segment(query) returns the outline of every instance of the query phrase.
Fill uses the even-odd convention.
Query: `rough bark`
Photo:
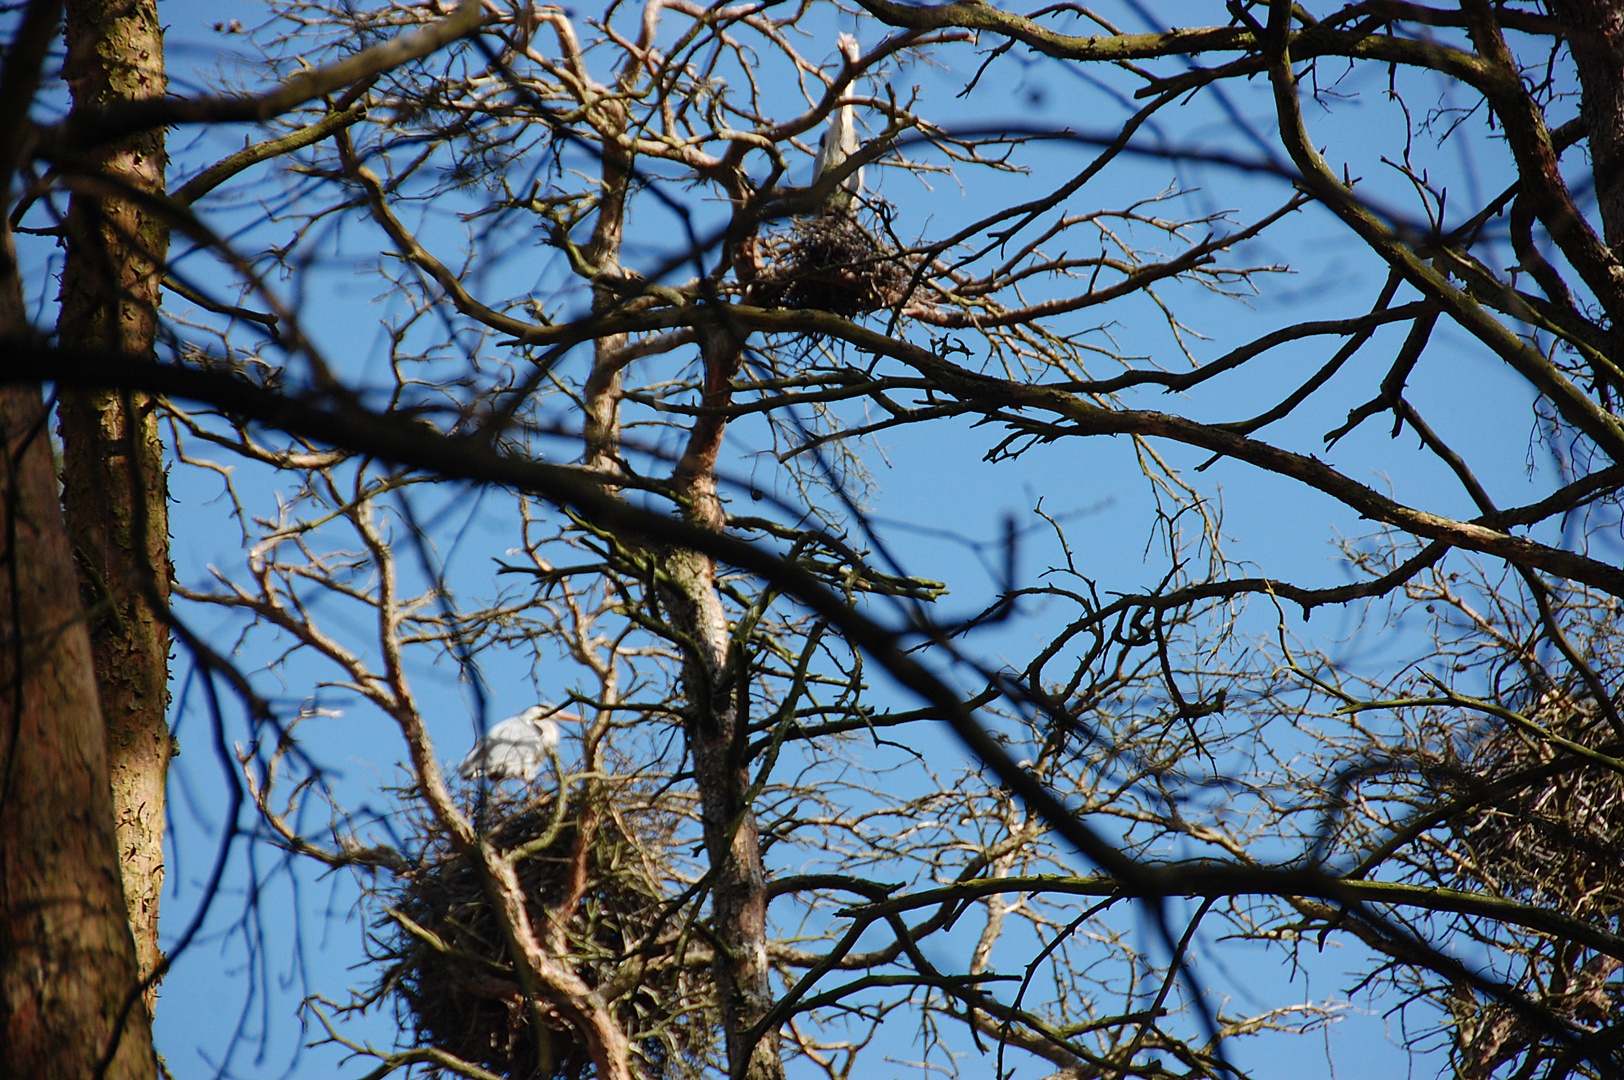
[[[619,256],[623,237],[627,193],[631,181],[632,163],[615,141],[625,121],[623,108],[605,106],[605,115],[613,122],[605,136],[602,154],[602,200],[598,209],[592,237],[584,252],[589,264],[597,269],[600,279],[593,289],[593,311],[600,314],[614,310],[621,300],[607,282],[620,274]],[[624,334],[604,335],[595,342],[593,363],[584,387],[583,465],[605,475],[617,475],[621,472],[619,412],[623,378],[622,354],[629,338]]]
[[[57,495],[45,410],[37,386],[0,387],[0,721],[0,1072],[2,1076],[78,1080],[92,1075],[116,1038],[118,1046],[104,1075],[113,1078],[156,1077],[147,1013],[135,996],[137,965],[122,893],[104,745],[90,653]]]
[[[662,598],[675,631],[686,644],[682,672],[685,725],[700,801],[705,844],[712,871],[712,921],[717,940],[716,969],[730,1076],[747,1080],[782,1080],[784,1074],[777,1031],[746,1043],[747,1032],[769,1012],[772,1002],[766,947],[767,888],[756,821],[746,797],[750,784],[745,753],[748,717],[733,655],[731,628],[716,585],[714,559],[680,547],[664,553]],[[624,115],[605,110],[602,196],[592,237],[583,254],[600,279],[594,287],[594,311],[611,312],[623,302],[610,283],[620,275],[619,257],[633,163],[615,141]],[[621,386],[628,336],[619,334],[599,337],[585,388],[584,465],[606,475],[619,475]],[[672,481],[689,522],[719,530],[725,522],[716,488],[715,465],[727,421],[714,413],[697,418]],[[709,407],[725,404],[742,356],[742,341],[719,329],[699,335],[705,374],[704,401]]]
[[[1581,114],[1585,123],[1605,241],[1617,252],[1624,243],[1624,4],[1617,0],[1551,0],[1550,9],[1560,24],[1567,39],[1582,88]]]
[[[143,978],[159,965],[158,912],[164,875],[163,840],[165,785],[172,746],[167,720],[169,632],[158,611],[166,603],[170,578],[165,477],[153,401],[148,395],[64,388],[58,410],[63,447],[63,499],[83,604],[87,613],[101,705],[125,897]],[[117,194],[123,188],[162,195],[165,184],[165,150],[161,128],[101,149],[94,154],[94,174],[79,179],[70,203],[58,333],[65,348],[148,357],[154,348],[167,225],[142,204]],[[66,73],[78,109],[164,95],[163,39],[154,0],[68,0],[66,7]],[[155,987],[145,1000],[149,1013],[155,1002]]]
[[[137,1002],[137,965],[122,893],[102,730],[88,641],[58,497],[44,405],[37,385],[15,384],[0,388],[0,1076],[74,1080],[93,1075],[138,1080],[157,1076],[147,1013]],[[16,116],[26,115],[61,8],[49,2],[27,6],[0,71],[0,105]],[[0,341],[31,338],[9,213],[0,215]],[[22,146],[16,137],[0,137],[0,191],[9,191]]]
[[[716,964],[730,1075],[745,1080],[780,1080],[784,1075],[778,1032],[770,1029],[754,1040],[746,1037],[773,1005],[766,945],[767,886],[757,823],[749,799],[747,666],[735,651],[731,628],[716,585],[715,560],[697,552],[678,548],[666,557],[667,605],[686,646],[682,672],[686,730],[701,807],[705,844],[712,871],[712,915],[717,947]],[[720,414],[742,355],[742,342],[719,325],[700,332],[700,343],[705,372],[704,404],[713,409],[697,418],[673,479],[690,523],[719,530],[725,520],[717,493],[715,467],[726,423]]]

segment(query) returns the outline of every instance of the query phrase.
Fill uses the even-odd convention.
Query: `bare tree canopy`
[[[174,1075],[410,1075],[768,1080],[927,1073],[1073,1080],[1317,1075],[1375,1055],[1422,1076],[1551,1078],[1624,1076],[1624,515],[1624,3],[1076,4],[629,1],[586,6],[277,0],[242,11],[186,9],[160,44],[150,4],[113,9],[61,3],[29,0],[0,16],[0,175],[7,177],[0,316],[8,612],[0,783],[1,864],[91,880],[73,926],[37,916],[57,886],[0,887],[1,1032],[34,1031],[39,1002],[72,1001],[96,1069],[145,1069],[154,1044]],[[60,425],[63,518],[49,502],[44,441]],[[161,954],[156,926],[164,814],[173,825]],[[41,957],[67,986],[29,983]],[[122,866],[127,941],[109,871]]]

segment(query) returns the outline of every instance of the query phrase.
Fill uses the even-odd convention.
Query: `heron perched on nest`
[[[813,184],[839,169],[860,149],[860,141],[856,126],[854,107],[849,101],[842,101],[831,113],[820,144],[813,171]],[[864,169],[860,167],[844,177],[826,198],[822,213],[847,213],[861,190]],[[842,33],[839,38],[839,49],[849,65],[856,63],[861,51],[856,40],[851,34]]]
[[[489,799],[483,839],[509,858],[531,926],[548,926],[548,952],[602,994],[638,1061],[630,1074],[641,1080],[701,1080],[726,1073],[718,986],[708,964],[694,962],[689,926],[680,913],[695,901],[677,865],[687,827],[686,814],[670,806],[663,786],[601,781],[604,787],[587,797],[559,801],[547,798]],[[513,915],[488,895],[479,853],[469,851],[456,830],[420,805],[407,813],[407,868],[382,888],[385,912],[375,938],[386,966],[380,986],[394,992],[414,1040],[513,1080],[581,1080],[595,1075],[586,1038],[549,1008],[533,1008],[512,973],[505,929]],[[634,954],[639,975],[626,981],[627,953]],[[449,1068],[421,1075],[451,1076]]]
[[[511,777],[530,783],[544,766],[560,738],[559,721],[579,722],[580,718],[555,706],[535,705],[494,725],[477,743],[460,765],[458,771],[467,780],[487,779],[494,783]]]
[[[762,246],[762,268],[751,288],[751,302],[769,307],[821,310],[848,317],[899,305],[910,292],[915,255],[900,253],[869,231],[859,218],[884,218],[885,205],[878,199],[865,201],[862,215],[855,204],[863,189],[863,167],[852,168],[852,159],[863,151],[852,100],[842,98],[831,110],[814,166],[811,187],[829,184],[818,207],[802,202],[796,209],[808,213],[794,220],[788,229],[767,235]],[[854,76],[861,60],[860,46],[852,35],[840,34],[839,49],[846,64],[841,78]]]

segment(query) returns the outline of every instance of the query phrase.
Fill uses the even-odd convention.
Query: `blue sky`
[[[309,993],[340,1001],[348,988],[368,985],[359,891],[349,874],[324,874],[263,844],[238,844],[204,932],[178,961],[163,987],[157,1035],[174,1076],[313,1077],[364,1073],[340,1048],[293,1049],[320,1037],[320,1028],[294,1010]],[[1104,592],[1152,585],[1166,570],[1146,523],[1151,497],[1127,439],[1070,441],[993,466],[981,460],[1000,434],[957,422],[880,436],[863,456],[875,479],[871,505],[909,569],[950,583],[949,611],[966,612],[985,596],[991,580],[985,560],[964,539],[996,546],[1006,514],[1030,531],[1022,553],[1028,573],[1059,558],[1032,512],[1037,505],[1067,520],[1069,539]],[[1249,304],[1173,285],[1167,292],[1191,330],[1190,351],[1205,361],[1296,314],[1330,317],[1360,315],[1381,283],[1381,268],[1330,216],[1310,208],[1291,219],[1289,249],[1269,238],[1243,249],[1242,262],[1293,261],[1291,284]],[[1528,468],[1529,399],[1500,369],[1446,330],[1411,384],[1413,402],[1477,465],[1503,502],[1522,502],[1547,475]],[[1203,489],[1221,501],[1230,556],[1308,584],[1336,584],[1348,576],[1332,541],[1369,530],[1344,508],[1228,460],[1199,475]],[[1122,116],[1122,103],[1060,65],[1011,59],[992,68],[976,97],[954,102],[974,55],[964,47],[940,54],[945,67],[897,74],[898,87],[917,81],[942,122],[974,127],[1018,113],[1033,122],[1105,131]],[[324,261],[304,283],[281,282],[322,351],[359,379],[384,376],[381,323],[396,309],[370,270],[378,261],[375,229],[334,228]],[[212,865],[225,789],[201,690],[178,657],[176,686],[183,750],[171,789],[174,844],[164,919],[171,937],[187,924]],[[979,173],[965,183],[871,167],[872,192],[898,206],[898,232],[940,233],[997,202],[1030,197],[1050,178],[1081,167],[1094,151],[1071,144],[1028,152],[1032,175]],[[336,795],[362,816],[388,808],[382,788],[401,782],[399,737],[384,719],[361,708],[301,726],[310,755],[324,764]],[[1078,195],[1079,206],[1114,206],[1178,184],[1194,189],[1180,206],[1235,211],[1238,221],[1290,196],[1283,183],[1146,160],[1114,168]],[[1354,478],[1443,512],[1468,513],[1468,504],[1442,471],[1374,421],[1322,455]],[[1363,72],[1347,87],[1364,93],[1357,103],[1308,115],[1331,160],[1366,178],[1361,191],[1398,202],[1410,194],[1402,178],[1380,164],[1395,109]],[[516,543],[508,504],[458,491],[420,493],[419,512],[467,524],[437,536],[450,580],[471,597],[484,587],[496,560]],[[240,531],[227,520],[219,475],[175,470],[175,558],[183,583],[201,584],[210,565],[240,572]],[[243,42],[218,26],[257,25],[264,9],[238,0],[170,0],[163,5],[175,88],[187,91],[214,69],[219,49]],[[1277,1003],[1289,977],[1302,997],[1340,998],[1348,981],[1335,954],[1293,973],[1257,948],[1216,945],[1199,959],[1217,987]],[[1199,419],[1236,418],[1258,410],[1324,358],[1324,339],[1314,339],[1228,377],[1178,407]],[[1375,387],[1401,332],[1386,333],[1304,410],[1266,432],[1276,444],[1311,448]],[[302,655],[283,661],[263,634],[237,642],[234,621],[194,610],[197,626],[222,646],[235,645],[262,690],[291,715],[331,673]],[[1342,1080],[1391,1075],[1404,1066],[1381,1008],[1360,1000],[1326,1035]],[[445,762],[457,760],[473,738],[475,703],[453,669],[413,670]],[[571,686],[521,656],[490,656],[482,662],[490,697],[487,723]],[[1094,314],[1099,338],[1178,367],[1172,339],[1153,304],[1133,298]],[[1432,167],[1466,189],[1496,189],[1496,147],[1466,133],[1433,155]],[[1301,1041],[1265,1038],[1236,1049],[1262,1075],[1334,1075]],[[1034,605],[1023,619],[975,638],[979,656],[1022,656],[1051,629],[1057,615]],[[1168,140],[1185,147],[1236,138],[1203,99],[1165,116]],[[226,152],[243,132],[171,135],[172,183]],[[655,210],[636,220],[631,250],[645,244],[651,265],[682,242],[669,215]],[[208,212],[248,250],[278,231],[253,225],[262,208],[251,200]],[[266,471],[242,466],[231,477],[247,502],[272,515],[278,495]],[[730,469],[740,478],[759,474],[762,433],[741,424]],[[388,1045],[395,1033],[388,1009],[343,1027],[346,1036]],[[317,614],[357,642],[367,639],[365,612],[334,603]],[[524,264],[521,252],[474,275],[478,286],[509,295],[527,286],[503,279],[500,269]],[[454,206],[434,206],[423,236],[455,249]],[[1345,615],[1327,611],[1293,632],[1332,638],[1350,632]],[[1268,130],[1265,87],[1240,87],[1235,106]],[[949,768],[959,753],[945,732],[922,752]],[[1201,454],[1160,446],[1183,471],[1201,464]],[[290,191],[270,183],[241,189],[274,202]],[[899,1031],[895,1058],[906,1058],[915,1031]],[[879,32],[846,19],[871,46]],[[250,737],[233,718],[227,741]],[[786,87],[786,115],[804,108]],[[1172,407],[1142,393],[1139,407]]]

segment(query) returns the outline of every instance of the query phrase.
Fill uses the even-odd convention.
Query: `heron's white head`
[[[860,46],[855,36],[847,32],[841,32],[837,39],[837,47],[846,61],[848,65],[856,65],[861,54]]]
[[[519,714],[518,719],[534,728],[544,747],[549,749],[557,745],[561,734],[560,723],[578,723],[582,720],[578,715],[564,710],[558,706],[534,705],[525,709]]]
[[[476,744],[458,769],[466,779],[486,778],[494,782],[516,777],[529,783],[539,773],[560,739],[559,721],[579,722],[580,718],[555,706],[534,705],[496,724]]]

